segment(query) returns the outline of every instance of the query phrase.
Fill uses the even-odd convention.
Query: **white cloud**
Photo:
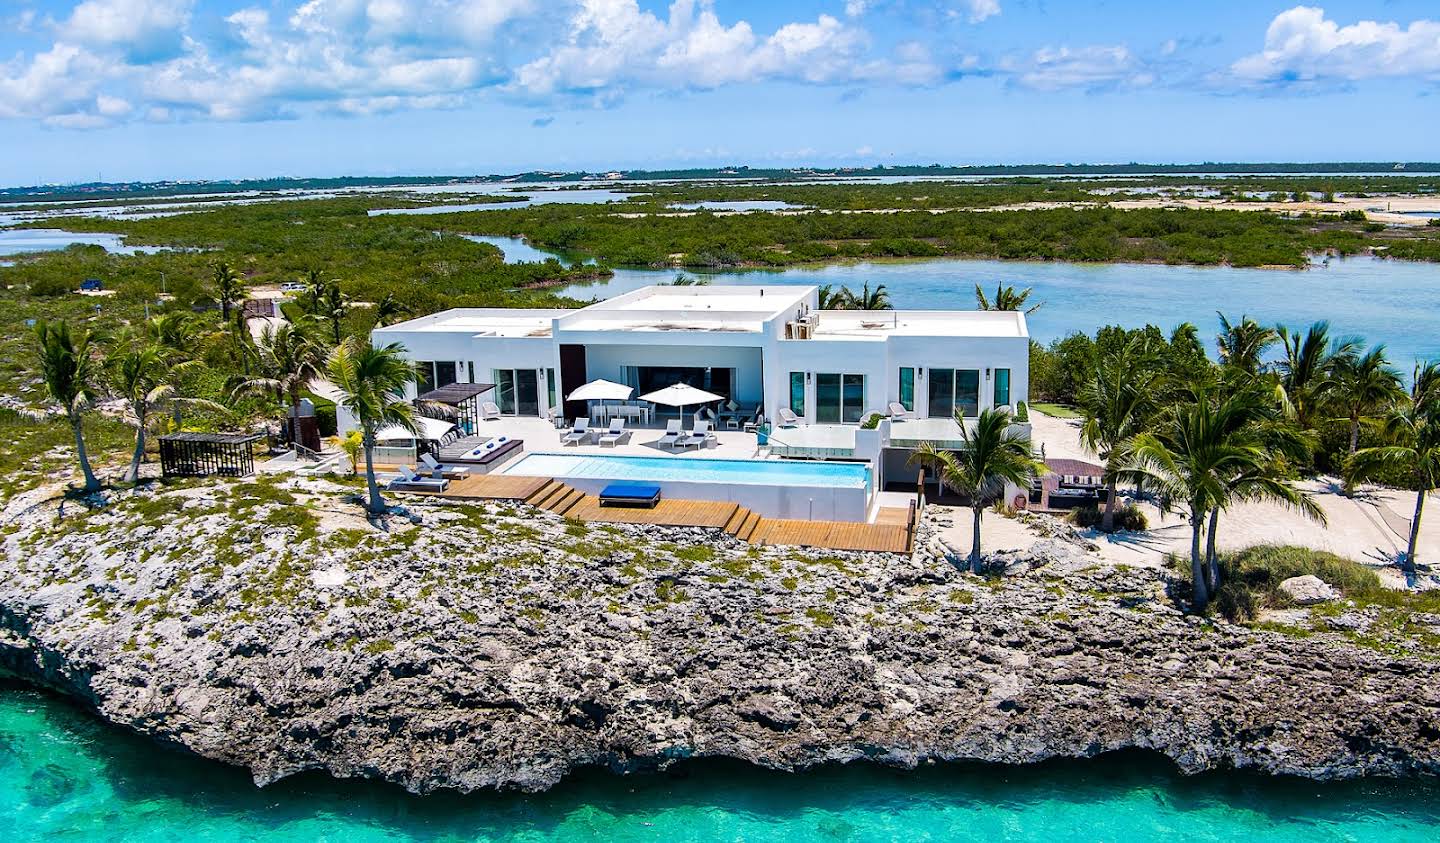
[[[63,40],[89,46],[123,50],[133,61],[146,61],[175,55],[181,47],[181,33],[190,18],[194,0],[87,0],[76,6],[68,20],[58,26]]]
[[[1064,47],[1048,47],[1037,51],[1025,61],[1010,60],[1002,64],[1002,69],[1010,73],[1017,84],[1038,90],[1056,90],[1070,88],[1104,88],[1114,86],[1140,87],[1154,83],[1154,77],[1125,45],[1108,46]]]
[[[1323,80],[1352,80],[1410,76],[1440,78],[1440,21],[1418,20],[1405,27],[1393,22],[1360,21],[1345,27],[1327,18],[1324,10],[1316,7],[1298,6],[1277,15],[1266,30],[1264,50],[1236,61],[1231,68],[1233,75],[1245,81],[1278,83]]]
[[[972,23],[979,23],[991,17],[1002,14],[999,0],[955,0],[953,14],[965,16]]]

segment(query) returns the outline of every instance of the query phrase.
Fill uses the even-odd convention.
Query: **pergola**
[[[252,444],[265,438],[260,434],[229,434],[183,432],[159,436],[159,443],[162,473],[166,477],[200,477],[214,475],[237,477],[249,476],[254,473],[254,460]]]
[[[473,434],[478,428],[479,415],[477,399],[480,395],[492,391],[496,385],[489,383],[454,383],[428,391],[416,398],[417,404],[442,405],[449,408],[446,414],[466,435]]]

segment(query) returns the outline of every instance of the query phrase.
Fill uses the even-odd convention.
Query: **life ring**
[[[1023,510],[1026,508],[1028,501],[1027,496],[1023,494],[1017,494],[1012,501],[1014,510]]]

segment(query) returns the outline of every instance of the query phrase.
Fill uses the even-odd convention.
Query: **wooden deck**
[[[881,507],[875,523],[809,521],[765,518],[735,503],[672,499],[663,499],[654,508],[601,506],[597,497],[552,479],[499,475],[478,475],[452,481],[444,493],[410,492],[402,493],[454,499],[513,500],[533,505],[562,516],[590,522],[722,529],[747,542],[763,545],[787,545],[837,550],[904,553],[913,551],[908,509]]]

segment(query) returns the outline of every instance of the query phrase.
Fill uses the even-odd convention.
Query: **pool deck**
[[[760,545],[790,545],[836,550],[907,553],[913,551],[913,534],[909,524],[909,508],[881,507],[873,523],[832,522],[764,518],[736,503],[670,499],[661,500],[654,508],[600,506],[597,496],[588,495],[560,481],[545,478],[499,475],[479,475],[453,480],[444,492],[406,492],[402,494],[457,500],[508,500],[526,503],[569,518],[590,522],[722,529],[743,540]]]

